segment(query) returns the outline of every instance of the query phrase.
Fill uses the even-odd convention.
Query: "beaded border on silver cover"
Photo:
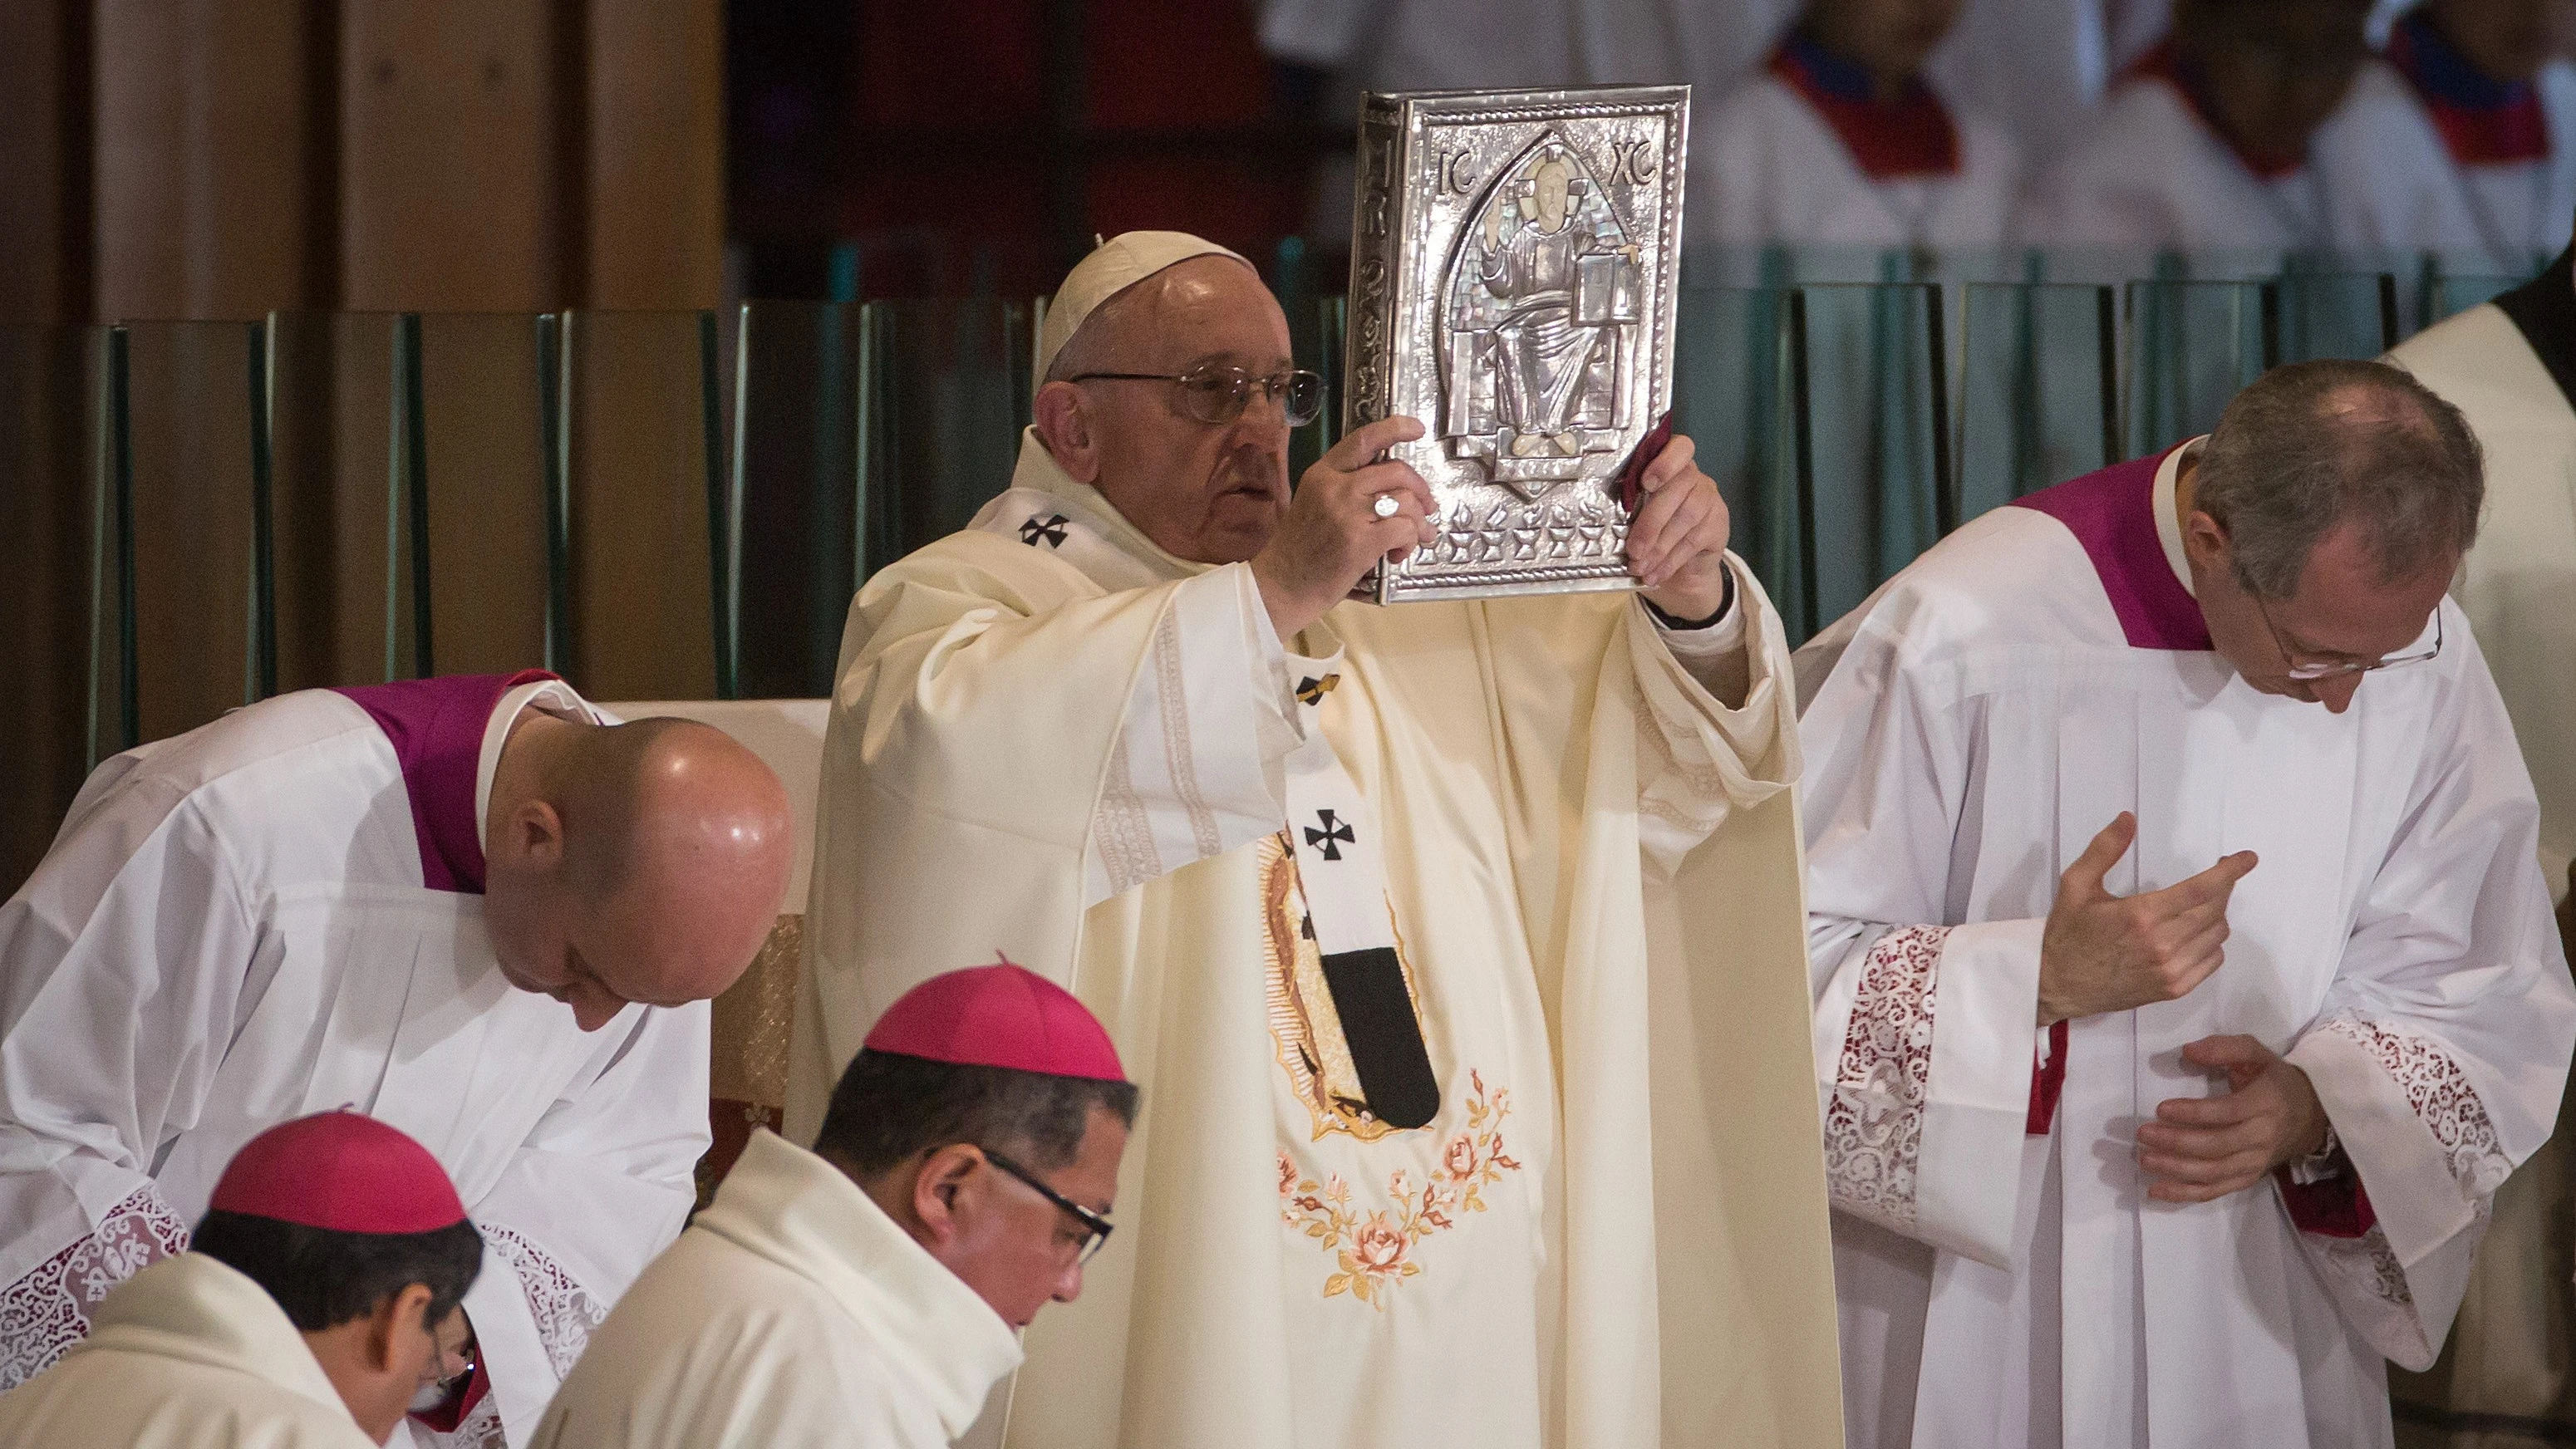
[[[1628,588],[1625,511],[1617,494],[1619,469],[1669,408],[1689,96],[1687,85],[1503,92],[1436,92],[1366,96],[1361,103],[1346,351],[1345,430],[1397,413],[1421,419],[1427,436],[1391,450],[1431,485],[1441,531],[1434,543],[1364,577],[1354,595],[1385,602]]]

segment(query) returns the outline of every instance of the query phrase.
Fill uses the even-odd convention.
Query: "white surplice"
[[[975,525],[877,574],[853,607],[829,734],[785,1130],[810,1141],[831,1084],[883,1007],[926,975],[1001,952],[1071,988],[1108,1026],[1146,1102],[1122,1169],[1119,1236],[1088,1270],[1082,1298],[1038,1318],[1007,1409],[1009,1441],[1036,1449],[1288,1449],[1474,1443],[1496,1449],[1627,1449],[1736,1435],[1774,1445],[1839,1445],[1828,1253],[1807,1054],[1786,652],[1769,605],[1741,572],[1735,646],[1664,633],[1628,594],[1339,607],[1283,646],[1244,564],[1209,568],[1166,556],[1091,489],[1069,480],[1028,434],[1014,482]],[[1373,916],[1402,969],[1402,998],[1378,1011],[1427,1050],[1437,1111],[1419,1127],[1374,1116],[1322,951]],[[1332,884],[1366,854],[1383,878],[1360,891]],[[1312,789],[1333,791],[1332,815],[1290,811]]]
[[[1871,178],[1824,118],[1789,83],[1765,73],[1747,81],[1694,121],[1688,220],[1694,239],[1724,243],[1894,247],[1986,248],[2003,242],[2022,184],[2018,149],[2009,136],[1977,115],[1953,111],[1958,137],[1957,173]]]
[[[832,1164],[762,1129],[755,1133],[710,1204],[628,1290],[556,1397],[533,1441],[535,1449],[943,1449],[971,1426],[993,1385],[1020,1362],[1013,1330],[968,1285],[935,1259]]]
[[[2141,248],[2184,252],[2316,248],[2336,244],[2317,166],[2310,164],[2271,179],[2257,174],[2222,137],[2201,120],[2180,90],[2164,77],[2133,73],[2114,84],[2053,161],[2037,169],[2016,228],[2018,242],[2041,247]]]
[[[508,985],[491,954],[479,893],[431,888],[402,762],[384,730],[350,695],[320,689],[280,696],[107,761],[82,789],[49,856],[0,914],[0,1294],[0,1363],[14,1384],[79,1340],[89,1309],[114,1282],[180,1247],[238,1146],[278,1121],[347,1105],[400,1128],[439,1158],[488,1243],[484,1271],[465,1301],[493,1387],[479,1414],[522,1439],[617,1293],[679,1227],[694,1198],[693,1165],[707,1145],[708,1008],[627,1008],[597,1033],[578,1030],[569,1006]],[[479,827],[502,741],[521,708],[587,709],[566,685],[551,681],[512,688],[494,709],[463,783]]]
[[[2447,1331],[2496,1187],[2550,1132],[2576,1031],[2576,1006],[2534,857],[2537,806],[2467,618],[2446,601],[2439,658],[2370,675],[2347,713],[2254,692],[2212,651],[2187,589],[2173,499],[2174,453],[2064,484],[1967,524],[1802,651],[1818,1085],[1824,1102],[1852,1445],[2347,1446],[2390,1443],[2383,1360],[2428,1365]],[[2232,895],[2226,964],[2186,998],[2068,1023],[2053,1114],[2034,1103],[2035,1005],[2041,932],[2062,871],[2121,810],[2136,812],[2139,837],[2107,881],[2118,895],[2166,887],[2243,848],[2261,859]],[[2359,1234],[2301,1230],[2274,1181],[2202,1205],[2147,1202],[2132,1131],[2163,1100],[2225,1090],[2178,1056],[2183,1044],[2221,1032],[2251,1034],[2308,1072],[2377,1222]]]
[[[0,1397],[0,1449],[374,1449],[293,1323],[258,1283],[217,1259],[184,1252],[156,1263],[124,1282],[98,1306],[92,1334],[47,1371]]]
[[[2534,80],[2547,122],[2550,155],[2542,159],[2496,164],[2464,165],[2449,152],[2423,101],[2395,68],[2378,59],[2368,63],[2354,82],[2352,93],[2314,140],[2313,164],[2325,177],[2338,245],[2363,251],[2440,251],[2454,272],[2525,276],[2535,259],[2566,245],[2576,213],[2576,65],[2553,58]]]

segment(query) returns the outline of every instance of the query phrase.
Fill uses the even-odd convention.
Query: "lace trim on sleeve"
[[[2355,1015],[2343,1015],[2326,1022],[2321,1029],[2338,1034],[2369,1052],[2400,1088],[2417,1118],[2427,1126],[2444,1152],[2450,1172],[2463,1193],[2475,1200],[2480,1218],[2484,1218],[2493,1194],[2511,1173],[2513,1163],[2500,1146],[2485,1107],[2457,1062],[2428,1037]]]
[[[156,1260],[187,1251],[189,1230],[148,1185],[112,1207],[94,1230],[0,1292],[0,1392],[16,1387],[47,1367],[88,1333],[90,1311],[118,1285]]]
[[[558,1380],[567,1375],[585,1350],[591,1333],[606,1319],[608,1310],[557,1262],[527,1238],[510,1229],[487,1223],[479,1226],[486,1243],[510,1264],[522,1287],[543,1346]],[[471,1417],[458,1433],[473,1425]]]
[[[1831,1200],[1840,1208],[1905,1233],[1916,1222],[1917,1172],[1932,1051],[1938,965],[1949,929],[1924,926],[1897,929],[1884,936],[1869,950],[1822,1124]]]

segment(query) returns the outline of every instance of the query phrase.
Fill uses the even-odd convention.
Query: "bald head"
[[[749,966],[776,919],[793,863],[793,823],[785,788],[759,758],[721,730],[686,720],[657,717],[609,727],[533,718],[514,730],[496,775],[487,841],[487,920],[496,953],[514,984],[566,1000],[584,1029],[595,1029],[628,1003],[675,1005],[719,995]]]

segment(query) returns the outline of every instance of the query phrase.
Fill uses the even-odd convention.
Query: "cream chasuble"
[[[1038,1319],[1007,1410],[1010,1443],[1044,1449],[1421,1445],[1840,1444],[1815,1109],[1806,1078],[1789,684],[1777,619],[1738,569],[1755,642],[1741,710],[1718,705],[1630,597],[1602,594],[1472,604],[1343,605],[1283,649],[1245,566],[1199,567],[1167,557],[1026,437],[1014,486],[963,531],[876,575],[853,608],[831,726],[786,1126],[810,1140],[832,1081],[880,1010],[926,975],[1000,952],[1066,983],[1110,1028],[1147,1104],[1123,1166],[1118,1239],[1088,1271],[1083,1297]],[[1423,1127],[1379,1118],[1363,1085],[1390,1034],[1430,1062]],[[1372,930],[1389,944],[1387,991],[1370,996],[1339,972]],[[1326,884],[1364,861],[1363,832],[1382,833],[1374,888]]]
[[[2539,854],[2548,888],[2564,893],[2576,844],[2576,415],[2567,389],[2576,385],[2576,289],[2564,254],[2541,277],[2495,304],[2476,307],[2417,335],[2389,357],[2465,413],[2486,454],[2486,521],[2452,591],[2487,655],[2540,802]],[[2445,1358],[2423,1377],[2398,1380],[2398,1400],[2472,1414],[2502,1414],[2576,1430],[2576,1295],[2567,1269],[2576,1232],[2576,1151],[2567,1138],[2572,1115],[2562,1103],[2558,1132],[2503,1185]]]
[[[638,1278],[558,1392],[533,1442],[537,1449],[943,1449],[971,1426],[992,1385],[1020,1361],[1011,1328],[975,1292],[914,1241],[832,1164],[761,1129],[688,1230]]]
[[[0,1449],[374,1449],[293,1324],[258,1283],[216,1259],[185,1252],[158,1262],[119,1286],[96,1310],[90,1336],[30,1382],[0,1397]]]
[[[2178,449],[2056,486],[1965,525],[1799,653],[1809,788],[1816,1067],[1825,1120],[1852,1446],[2335,1449],[2391,1443],[2383,1364],[2428,1365],[2449,1328],[2498,1184],[2550,1134],[2576,1033],[2576,1005],[2534,856],[2538,809],[2468,620],[2446,601],[2436,659],[2370,674],[2346,713],[2255,692],[2214,652],[2187,583],[2173,493]],[[2107,882],[2121,896],[2173,885],[2237,848],[2260,854],[2230,900],[2225,964],[2185,998],[2034,1029],[2041,935],[2063,869],[2122,810],[2136,813],[2138,839]],[[2222,1032],[2251,1034],[2307,1072],[2356,1172],[2304,1187],[2276,1178],[2205,1204],[2149,1202],[2136,1165],[2134,1126],[2162,1101],[2224,1090],[2178,1056],[2184,1044]]]

